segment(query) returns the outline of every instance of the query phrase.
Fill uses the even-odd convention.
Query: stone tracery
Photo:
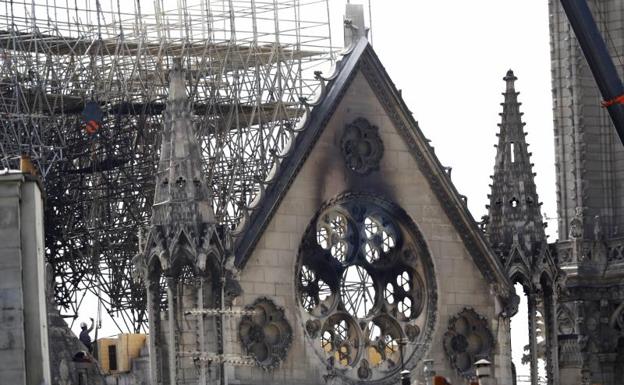
[[[306,327],[306,335],[323,361],[342,376],[361,381],[371,381],[389,378],[399,373],[402,353],[407,367],[414,367],[415,357],[421,354],[433,328],[436,296],[431,259],[420,234],[404,212],[388,202],[366,194],[346,194],[323,208],[314,219],[306,232],[300,249],[296,282],[302,316]],[[405,346],[401,353],[402,342]]]
[[[463,376],[469,378],[475,375],[473,363],[480,359],[491,359],[494,346],[494,338],[485,318],[476,313],[472,308],[465,308],[458,314],[449,320],[448,331],[445,333],[443,342],[446,353],[453,367]]]
[[[372,172],[379,169],[379,164],[384,152],[384,147],[377,127],[372,125],[365,118],[359,118],[349,124],[345,127],[340,143],[343,156],[347,167],[354,172],[361,175],[367,175]]]
[[[257,365],[264,369],[272,369],[278,366],[281,361],[285,359],[292,340],[292,330],[284,314],[284,310],[273,303],[270,299],[264,298],[259,298],[252,304],[247,306],[247,310],[253,310],[255,314],[243,316],[239,325],[239,334],[241,342],[245,351],[252,355],[256,361]]]

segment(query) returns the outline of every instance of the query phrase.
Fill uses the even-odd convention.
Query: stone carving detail
[[[489,328],[487,320],[470,308],[465,308],[460,313],[449,320],[448,330],[445,334],[443,340],[444,349],[452,365],[462,377],[470,378],[475,375],[473,364],[480,359],[484,359],[492,360],[492,354],[495,342],[492,334]]]
[[[355,121],[345,127],[341,140],[341,150],[347,167],[356,173],[362,175],[366,175],[373,171],[378,170],[380,161],[383,155],[384,149],[382,140],[378,133],[378,127],[371,125],[365,118],[357,118]]]
[[[316,338],[321,327],[321,324],[319,320],[308,320],[306,323],[306,330],[309,335],[313,338]]]
[[[405,213],[398,207],[374,195],[349,193],[345,194],[326,204],[312,220],[304,235],[299,252],[296,280],[297,293],[306,336],[332,376],[349,383],[392,383],[397,380],[403,358],[407,369],[413,368],[421,358],[430,343],[435,323],[435,305],[437,298],[432,261],[421,234]],[[405,344],[401,353],[401,342]]]
[[[409,324],[411,325],[407,325],[405,330],[407,338],[411,341],[414,341],[420,334],[420,329],[417,325],[413,325]]]
[[[569,227],[569,237],[573,239],[580,238],[583,236],[583,208],[577,207],[575,211],[575,215],[570,222]]]
[[[285,359],[292,340],[292,330],[290,325],[284,315],[284,310],[276,305],[269,298],[258,298],[253,304],[246,307],[246,310],[252,310],[256,312],[252,315],[247,315],[243,316],[239,325],[239,335],[243,348],[245,354],[249,354],[255,358],[257,365],[267,370],[276,368]]]
[[[615,319],[615,323],[617,327],[620,331],[624,331],[624,310],[620,310],[620,312],[619,313]]]
[[[368,363],[366,360],[362,360],[362,361],[358,370],[358,374],[359,378],[363,379],[367,379],[371,375],[371,371],[369,367]]]
[[[565,304],[560,304],[557,312],[557,316],[558,334],[561,335],[573,335],[575,332],[575,325],[574,318],[575,318],[569,308]]]
[[[624,239],[616,239],[618,240],[611,241],[609,245],[608,244],[607,255],[608,261],[611,263],[621,263],[624,259]]]

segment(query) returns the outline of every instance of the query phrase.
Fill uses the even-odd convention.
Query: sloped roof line
[[[447,214],[482,274],[490,283],[499,284],[497,288],[504,297],[513,292],[513,287],[504,270],[467,207],[466,202],[456,188],[428,142],[401,96],[373,49],[369,48],[363,56],[360,67],[371,87],[376,93],[388,116],[408,145],[410,152],[438,198]]]
[[[239,268],[243,268],[262,234],[324,129],[355,76],[360,69],[376,94],[388,115],[408,145],[411,153],[441,203],[482,274],[490,283],[495,284],[500,295],[506,297],[513,293],[513,288],[502,267],[487,243],[470,212],[422,133],[379,59],[366,39],[360,39],[350,53],[340,65],[337,76],[328,85],[329,89],[326,96],[319,105],[313,108],[305,127],[297,137],[293,150],[288,157],[284,159],[274,179],[275,183],[269,187],[263,200],[251,216],[245,231],[235,245],[236,264]]]
[[[237,267],[243,268],[258,241],[309,154],[332,115],[356,74],[356,70],[360,57],[367,47],[368,43],[365,39],[360,39],[346,54],[344,58],[337,64],[336,73],[328,82],[325,88],[325,93],[320,102],[310,109],[305,125],[294,138],[291,152],[278,164],[275,175],[270,178],[273,182],[266,187],[261,201],[257,204],[246,222],[244,229],[234,245],[235,263]]]

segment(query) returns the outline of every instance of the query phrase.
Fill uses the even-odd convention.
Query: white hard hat
[[[88,325],[84,322],[81,322],[80,327],[82,328],[86,328],[87,326]]]

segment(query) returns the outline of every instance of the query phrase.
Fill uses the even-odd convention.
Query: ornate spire
[[[514,83],[517,79],[511,69],[503,79],[506,83],[506,88],[501,116],[500,130],[494,169],[493,182],[491,186],[490,203],[487,207],[489,218],[486,233],[492,246],[503,254],[508,254],[515,241],[521,248],[526,256],[533,255],[546,239],[534,178],[528,145],[525,140],[524,123],[522,122],[520,108]]]
[[[191,117],[190,103],[187,98],[184,72],[179,61],[176,61],[170,74],[170,86],[169,95],[165,112],[165,122],[163,130],[160,159],[157,172],[152,220],[152,225],[163,225],[176,226],[181,224],[190,225],[198,225],[208,223],[214,223],[214,216],[211,205],[211,197],[202,173],[202,164],[199,147],[193,131],[193,123]]]
[[[202,174],[202,164],[199,145],[193,131],[193,123],[191,117],[191,106],[186,93],[185,75],[179,60],[174,63],[170,76],[170,85],[163,129],[160,158],[155,177],[156,181],[151,223],[145,255],[144,266],[149,266],[152,254],[158,255],[162,269],[170,274],[177,275],[181,265],[189,264],[203,270],[208,262],[213,264],[221,262],[213,259],[221,259],[217,236],[210,191]]]

